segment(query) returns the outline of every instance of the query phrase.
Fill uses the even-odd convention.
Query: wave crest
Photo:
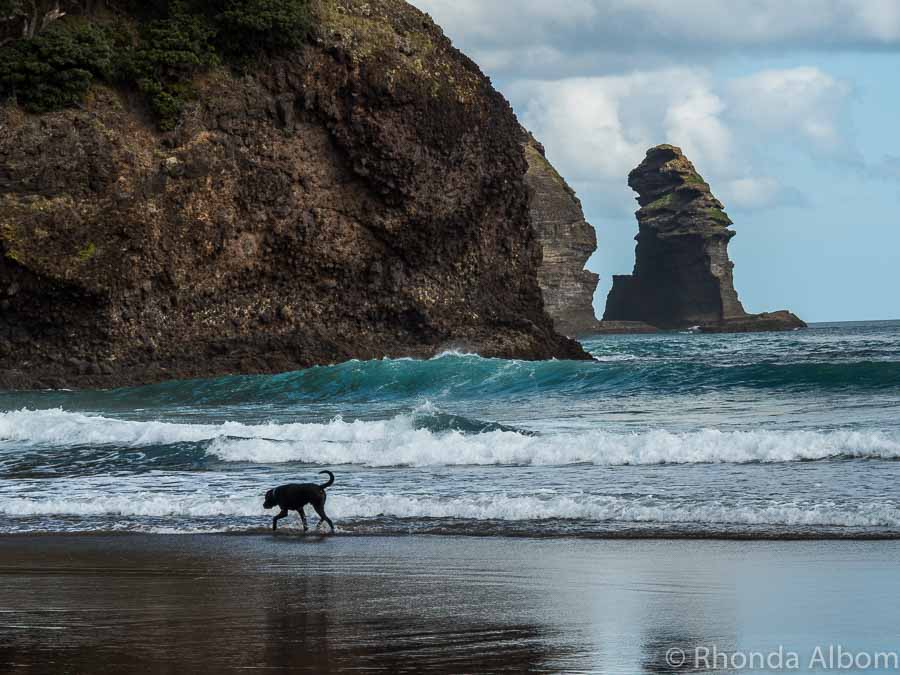
[[[766,347],[751,360],[742,352],[707,351],[709,341],[667,341],[620,343],[603,342],[589,343],[595,358],[591,361],[524,361],[483,358],[474,354],[445,352],[427,361],[407,358],[347,362],[274,375],[227,376],[214,379],[179,381],[101,392],[57,392],[58,401],[86,399],[103,408],[122,409],[177,405],[255,405],[262,401],[281,406],[299,403],[329,403],[406,402],[425,399],[458,401],[512,399],[524,396],[560,396],[662,394],[699,390],[715,391],[739,388],[800,392],[817,391],[891,391],[900,386],[900,355],[895,346],[865,349],[857,345],[822,353],[809,345],[787,344]]]
[[[163,445],[198,444],[208,456],[221,461],[272,464],[292,462],[327,465],[348,464],[374,466],[489,465],[563,465],[584,463],[607,466],[670,464],[777,462],[822,460],[831,458],[900,459],[900,437],[883,431],[723,431],[708,429],[690,432],[657,430],[629,433],[595,431],[533,435],[509,428],[470,421],[465,424],[430,407],[388,419],[371,421],[335,419],[327,423],[247,424],[228,422],[220,424],[183,424],[154,421],[126,421],[57,410],[0,412],[0,439],[14,454],[21,446],[60,449],[83,446],[143,448]]]

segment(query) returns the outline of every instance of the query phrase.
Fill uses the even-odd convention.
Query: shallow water
[[[270,515],[261,508],[263,491],[282,482],[314,480],[320,468],[334,469],[338,480],[329,492],[328,511],[344,534],[429,533],[546,536],[900,537],[900,322],[823,324],[790,333],[723,335],[685,333],[598,337],[584,342],[595,362],[519,362],[450,353],[424,362],[406,359],[348,363],[273,376],[230,377],[99,392],[0,392],[0,532],[121,531],[173,532],[244,531],[267,527]],[[282,525],[300,526],[295,515]]]
[[[610,674],[661,673],[849,672],[838,667],[814,667],[817,647],[825,655],[838,646],[855,656],[897,652],[899,542],[588,541],[457,537],[358,537],[298,536],[286,532],[273,535],[158,535],[0,536],[0,672],[226,672],[264,668],[280,672],[598,672]],[[768,668],[779,649],[797,655],[797,667]],[[764,667],[739,667],[741,655],[748,659],[765,656]],[[715,651],[722,655],[707,668],[700,658]],[[896,672],[897,668],[870,667],[856,672]]]

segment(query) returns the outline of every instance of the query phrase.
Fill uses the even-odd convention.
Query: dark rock
[[[197,93],[177,132],[159,135],[148,123],[144,109],[128,108],[132,100],[97,86],[83,107],[35,117],[8,103],[0,105],[0,214],[0,290],[9,304],[0,319],[18,331],[11,354],[0,355],[0,383],[20,388],[54,381],[68,387],[137,384],[162,379],[291,369],[355,358],[434,355],[450,344],[485,355],[531,359],[589,357],[577,343],[558,334],[545,310],[538,281],[539,249],[531,225],[520,127],[508,103],[424,14],[400,0],[335,0],[315,4],[318,36],[296,54],[260,61],[239,76],[226,69],[215,70],[194,82]],[[49,353],[105,364],[94,372],[61,359],[51,370]]]
[[[790,311],[783,310],[772,312],[766,312],[758,314],[749,314],[744,317],[734,317],[717,324],[709,324],[700,326],[700,331],[713,333],[722,332],[745,332],[793,330],[806,327],[805,323]]]
[[[556,330],[564,335],[575,336],[597,332],[598,326],[593,307],[593,298],[599,279],[598,275],[583,268],[597,247],[596,234],[593,227],[585,220],[580,201],[566,182],[545,157],[543,148],[530,134],[526,134],[524,142],[525,156],[528,163],[526,182],[530,191],[530,221],[542,250],[542,261],[538,270],[538,282],[541,288],[545,309],[553,320]]]
[[[287,131],[293,131],[296,119],[295,106],[296,98],[294,94],[290,93],[279,96],[276,100],[276,109],[280,125]]]
[[[649,150],[644,161],[629,174],[628,185],[639,194],[637,199],[641,207],[636,213],[639,224],[634,271],[632,275],[614,276],[604,315],[604,321],[639,321],[664,329],[694,327],[713,332],[741,332],[761,330],[782,330],[805,327],[805,323],[788,311],[757,315],[746,314],[733,285],[733,265],[728,256],[727,245],[735,233],[729,227],[732,222],[705,182],[679,148],[669,145],[660,145]]]
[[[653,333],[660,332],[658,328],[646,323],[635,321],[617,321],[603,320],[595,322],[596,324],[592,329],[592,334],[638,334]]]

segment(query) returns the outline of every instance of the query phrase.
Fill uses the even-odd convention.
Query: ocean
[[[235,376],[102,391],[0,392],[0,533],[266,533],[274,513],[262,508],[264,491],[281,483],[323,480],[316,472],[327,468],[337,475],[325,507],[342,535],[465,535],[556,538],[697,537],[752,538],[900,538],[900,321],[819,324],[794,332],[710,335],[691,332],[591,337],[583,341],[593,362],[499,360],[451,351],[429,360],[395,359],[345,363],[272,376]],[[291,513],[279,530],[300,529],[299,517]]]

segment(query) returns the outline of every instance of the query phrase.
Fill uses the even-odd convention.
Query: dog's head
[[[264,509],[270,509],[274,507],[277,503],[275,497],[275,489],[270,489],[265,493],[264,506],[263,504]]]

